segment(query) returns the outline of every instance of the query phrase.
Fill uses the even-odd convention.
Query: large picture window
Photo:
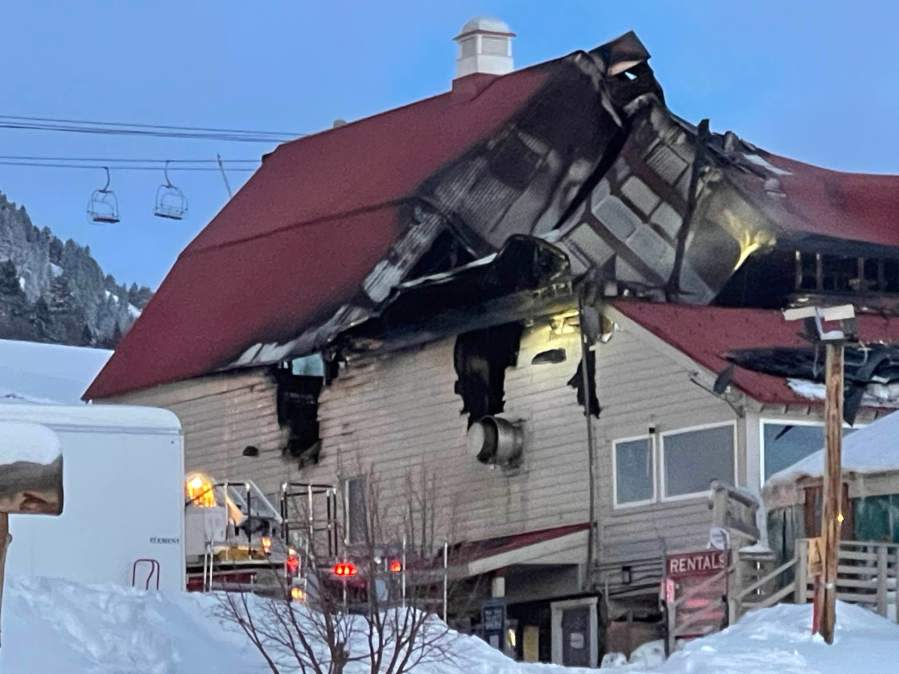
[[[674,498],[697,494],[707,491],[711,482],[717,479],[731,484],[735,483],[735,426],[731,424],[717,426],[698,428],[666,433],[662,435],[663,498]]]
[[[614,443],[615,481],[615,505],[633,505],[652,502],[655,498],[655,465],[653,453],[653,443],[649,437],[643,437],[618,441]]]

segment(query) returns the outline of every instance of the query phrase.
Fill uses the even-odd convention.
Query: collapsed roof
[[[796,324],[784,320],[783,313],[779,310],[651,303],[643,301],[620,299],[612,303],[613,308],[714,374],[724,372],[731,363],[737,364],[730,376],[730,383],[759,403],[773,405],[807,405],[824,403],[823,373],[814,364],[814,351]],[[880,345],[899,343],[899,318],[873,314],[864,314],[857,317],[858,338],[862,346],[855,351],[867,350],[870,373],[862,374],[864,353],[849,353],[847,369],[850,390],[857,390],[859,396],[853,407],[892,408],[899,406],[899,393],[892,383],[897,378],[890,372],[886,380],[878,381],[875,376],[889,370],[893,350]],[[791,356],[793,350],[809,356],[810,360]],[[883,358],[872,355],[882,351]],[[758,366],[759,359],[768,367]],[[775,356],[786,353],[780,361]]]
[[[852,175],[825,170],[768,153],[733,135],[711,133],[706,122],[695,127],[670,112],[648,62],[650,54],[632,32],[605,45],[502,76],[477,74],[457,79],[450,92],[280,146],[182,254],[143,313],[84,397],[100,398],[222,370],[267,364],[325,348],[342,332],[376,314],[400,283],[496,253],[515,234],[543,238],[568,256],[571,277],[599,276],[643,297],[696,304],[709,303],[748,257],[786,242],[797,250],[882,250],[884,255],[899,256],[899,176]]]

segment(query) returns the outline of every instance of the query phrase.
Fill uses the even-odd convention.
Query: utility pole
[[[823,578],[816,589],[817,615],[819,620],[818,631],[829,645],[833,643],[835,622],[836,586],[838,571],[839,544],[842,519],[842,480],[841,459],[843,414],[844,344],[840,341],[826,343],[826,387],[825,410],[826,462],[823,484],[821,532],[824,550]],[[819,591],[822,597],[818,600]]]
[[[807,333],[819,343],[824,343],[826,351],[825,376],[825,469],[823,479],[821,537],[823,560],[821,575],[817,576],[814,597],[813,632],[820,634],[829,645],[833,643],[836,618],[835,614],[841,526],[844,518],[842,512],[842,477],[841,458],[843,423],[844,381],[844,344],[855,336],[855,314],[852,305],[825,308],[813,307],[785,310],[784,315],[786,320],[806,320]],[[825,330],[824,321],[841,321],[841,330]]]

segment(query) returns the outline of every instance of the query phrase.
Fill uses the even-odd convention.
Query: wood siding
[[[661,570],[659,560],[665,551],[705,547],[712,519],[706,496],[681,500],[661,501],[661,465],[656,464],[657,502],[641,506],[615,507],[613,503],[613,444],[615,440],[646,435],[652,426],[657,434],[655,457],[658,461],[658,437],[669,431],[710,424],[735,422],[738,416],[729,405],[690,380],[694,372],[683,359],[672,358],[660,345],[659,341],[635,326],[624,323],[609,343],[599,345],[598,391],[603,410],[597,425],[597,441],[599,458],[600,546],[600,560],[604,569],[611,572],[625,564],[639,567],[640,560]],[[737,424],[737,471],[742,483],[745,470],[744,434],[742,424]]]
[[[102,401],[118,403],[155,406],[169,409],[180,418],[184,434],[186,471],[200,470],[220,481],[252,479],[271,499],[276,508],[281,483],[296,476],[295,461],[286,460],[281,453],[286,441],[285,431],[279,427],[276,409],[276,384],[264,369],[217,375],[164,385]],[[249,445],[259,448],[259,457],[243,457],[243,449]]]
[[[459,414],[463,402],[454,392],[453,337],[419,347],[355,359],[321,395],[319,413],[322,443],[320,464],[296,471],[295,463],[282,457],[285,435],[275,418],[275,384],[263,370],[219,375],[158,387],[106,401],[161,406],[176,412],[184,427],[187,468],[205,470],[220,480],[250,478],[274,498],[282,481],[289,479],[340,484],[340,480],[374,469],[382,482],[382,493],[396,493],[396,507],[403,507],[408,475],[417,475],[423,467],[437,475],[439,509],[446,529],[452,521],[453,539],[478,540],[588,521],[587,455],[585,421],[573,389],[566,384],[576,370],[580,355],[578,334],[554,335],[545,323],[538,323],[523,334],[517,365],[506,371],[504,418],[523,421],[525,437],[523,466],[511,472],[478,464],[466,448],[466,417]],[[651,424],[661,432],[711,423],[736,421],[731,407],[690,381],[690,363],[638,328],[623,324],[608,344],[598,344],[598,390],[603,412],[594,425],[597,440],[601,562],[608,571],[645,560],[655,567],[663,551],[704,546],[712,518],[704,497],[625,508],[613,507],[612,443],[617,439],[645,434]],[[531,365],[531,359],[540,351],[564,347],[568,358],[561,364]],[[746,477],[745,426],[738,426],[738,469],[742,484]],[[259,458],[242,457],[243,448],[251,443],[261,449]]]

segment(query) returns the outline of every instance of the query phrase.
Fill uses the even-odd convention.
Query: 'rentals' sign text
[[[666,557],[666,577],[677,580],[690,577],[711,575],[727,570],[728,554],[726,550],[706,550],[686,553],[671,554]]]

